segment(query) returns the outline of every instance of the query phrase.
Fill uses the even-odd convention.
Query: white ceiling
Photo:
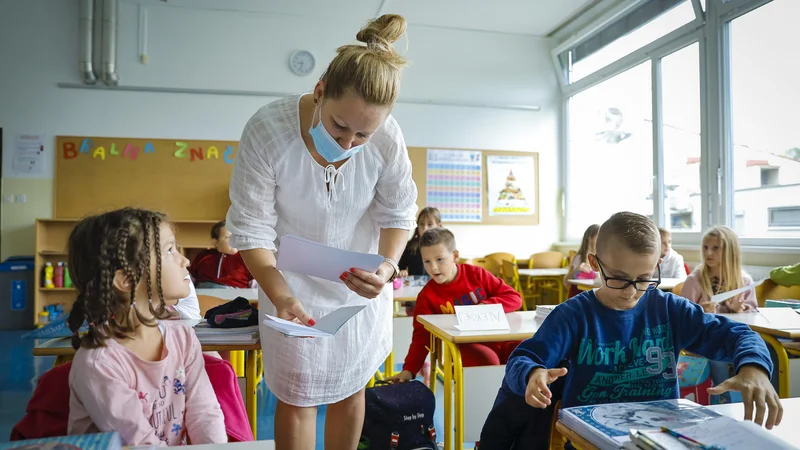
[[[333,20],[353,20],[362,21],[383,13],[395,13],[404,15],[411,25],[417,25],[541,36],[547,34],[586,5],[595,1],[588,0],[380,0],[153,0],[122,0],[130,3],[155,4],[182,7],[299,16],[329,17]]]

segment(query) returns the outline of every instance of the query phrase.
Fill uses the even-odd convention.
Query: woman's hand
[[[351,268],[349,272],[344,273],[339,277],[349,289],[362,297],[369,299],[374,299],[379,295],[393,273],[393,268],[387,263],[382,263],[376,273],[372,273],[359,269]]]
[[[307,326],[314,326],[315,322],[302,306],[299,300],[293,297],[286,297],[273,302],[277,310],[277,317],[285,320],[292,321],[303,324]]]

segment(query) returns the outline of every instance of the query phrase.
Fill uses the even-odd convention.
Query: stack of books
[[[795,309],[800,309],[800,300],[794,299],[783,299],[777,300],[768,299],[765,303],[765,307],[787,307]]]
[[[633,403],[618,403],[567,408],[559,410],[559,419],[566,426],[601,450],[678,450],[697,449],[754,450],[758,449],[787,450],[795,448],[775,437],[765,430],[751,422],[742,422],[685,399]]]
[[[537,305],[536,308],[536,318],[539,319],[543,320],[559,305]]]
[[[201,344],[208,345],[242,344],[247,345],[258,343],[259,338],[259,328],[257,325],[237,328],[212,328],[205,322],[198,322],[193,328]]]
[[[62,437],[46,438],[17,441],[5,443],[0,443],[0,450],[50,450],[69,449],[92,450],[122,450],[121,440],[119,434],[115,432],[103,433],[66,436]]]

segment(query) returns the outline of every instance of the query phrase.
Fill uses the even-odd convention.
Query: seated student
[[[237,249],[230,246],[229,241],[231,234],[225,226],[225,221],[220,221],[212,227],[211,235],[214,248],[199,253],[194,259],[189,269],[192,276],[200,289],[217,288],[248,288],[253,278]]]
[[[432,207],[425,207],[419,213],[417,219],[417,226],[412,237],[408,242],[406,247],[398,264],[400,271],[399,277],[416,276],[425,275],[424,267],[420,250],[420,241],[421,237],[428,229],[440,227],[442,226],[439,209]]]
[[[672,278],[685,279],[687,275],[683,257],[671,248],[671,232],[663,228],[659,228],[661,239],[661,276],[664,278]]]
[[[758,307],[754,290],[749,290],[732,298],[719,303],[710,302],[710,298],[714,295],[737,289],[753,283],[753,279],[741,269],[741,250],[739,245],[738,238],[733,230],[724,226],[717,226],[707,231],[703,237],[702,246],[702,254],[703,262],[686,280],[681,291],[681,296],[701,305],[706,312],[728,313],[751,312],[756,312]]]
[[[577,286],[569,284],[566,280],[575,279],[596,279],[596,272],[593,270],[588,262],[588,255],[595,252],[597,237],[600,226],[595,223],[586,229],[582,239],[581,245],[572,260],[570,265],[570,269],[564,280],[565,286],[569,288],[569,292],[568,296],[571,298],[579,293]]]
[[[753,289],[719,303],[710,302],[710,298],[714,295],[737,289],[753,283],[752,278],[741,269],[741,252],[737,236],[733,230],[724,226],[717,226],[706,232],[702,242],[702,264],[686,279],[680,295],[702,306],[707,313],[725,313],[758,312],[758,306]],[[712,381],[716,386],[732,376],[733,367],[726,361],[710,361],[709,366]],[[712,398],[712,403],[728,403],[740,401],[738,394],[726,393]]]
[[[756,411],[755,421],[771,428],[780,422],[782,409],[779,398],[769,380],[773,367],[766,346],[760,337],[746,325],[733,322],[724,317],[704,313],[702,307],[677,296],[656,289],[659,282],[660,238],[657,228],[649,218],[638,214],[624,212],[615,214],[600,227],[596,252],[588,257],[592,268],[600,273],[602,284],[598,289],[583,292],[555,308],[544,321],[533,337],[520,344],[510,357],[494,409],[505,408],[519,403],[515,398],[524,397],[526,403],[535,408],[546,408],[552,404],[549,385],[561,377],[566,377],[561,407],[620,402],[647,401],[679,398],[679,389],[676,371],[676,363],[680,350],[686,349],[713,359],[734,361],[737,375],[720,385],[709,389],[710,394],[720,394],[729,390],[740,391],[746,400],[745,419],[752,419],[753,403]],[[570,361],[569,369],[556,366],[566,358]],[[489,448],[489,444],[481,440],[481,448]],[[605,374],[600,380],[594,376],[599,373]]]
[[[69,375],[70,397],[68,431],[69,435],[116,431],[120,434],[123,446],[153,446],[226,443],[227,437],[223,414],[206,371],[200,344],[192,329],[175,322],[162,320],[168,318],[166,302],[186,297],[189,292],[188,260],[178,252],[172,227],[163,215],[149,211],[126,208],[83,219],[71,232],[68,243],[72,279],[78,295],[68,318],[75,355]],[[88,322],[88,332],[83,337],[77,333],[84,322]]]
[[[422,236],[420,242],[420,249],[425,268],[431,279],[419,293],[414,315],[439,314],[454,314],[454,306],[482,304],[501,304],[505,312],[512,312],[521,308],[521,295],[504,282],[481,267],[464,264],[458,266],[459,253],[456,249],[455,238],[449,230],[442,228],[434,228],[426,231]],[[464,367],[504,364],[518,342],[514,341],[482,344],[459,344]],[[396,382],[405,382],[414,378],[422,367],[429,352],[426,348],[430,341],[430,334],[415,318],[412,340],[402,371],[390,380]]]

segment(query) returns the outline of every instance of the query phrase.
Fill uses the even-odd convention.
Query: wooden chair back
[[[680,282],[672,289],[672,293],[676,295],[680,296],[681,291],[684,284],[684,282]]]
[[[531,255],[529,262],[529,268],[532,269],[557,268],[565,267],[565,257],[563,253],[556,251],[548,251],[546,252],[542,252]]]
[[[198,295],[198,301],[201,315],[203,318],[208,310],[220,305],[227,303],[229,301],[214,296],[204,295]]]
[[[500,266],[502,263],[502,261],[509,261],[516,264],[516,258],[513,254],[501,252],[496,252],[498,253],[493,253],[485,256],[484,259],[488,259],[495,260]]]
[[[800,285],[790,286],[785,286],[779,285],[770,279],[766,279],[761,285],[756,288],[756,295],[759,307],[764,307],[766,300],[800,299]]]
[[[475,258],[468,261],[467,260],[467,264],[478,266],[483,268],[494,275],[498,277],[502,277],[502,263],[497,261],[493,259],[481,258]]]

